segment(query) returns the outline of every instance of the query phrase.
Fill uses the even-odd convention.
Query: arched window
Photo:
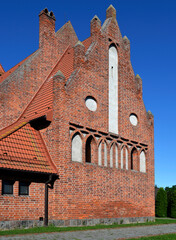
[[[121,150],[121,169],[123,169],[123,164],[124,152],[124,146]]]
[[[114,132],[112,133],[118,134],[118,54],[115,45],[111,45],[109,48],[109,132]]]
[[[115,145],[115,158],[116,168],[118,168],[118,148],[116,144]]]
[[[72,139],[72,161],[82,162],[82,140],[79,133],[78,133],[74,135]]]
[[[102,164],[102,143],[101,141],[98,147],[98,165],[101,166]]]
[[[110,167],[114,167],[113,166],[115,163],[115,167],[118,168],[118,150],[117,145],[113,143],[111,146],[110,151]]]
[[[86,142],[86,147],[85,151],[86,155],[85,157],[85,161],[89,163],[95,163],[96,161],[96,157],[97,159],[96,155],[97,153],[95,152],[97,152],[95,139],[91,136],[89,136]]]
[[[107,166],[107,145],[105,141],[104,143],[104,166],[108,167]]]
[[[125,152],[126,166],[127,171],[128,169],[128,150],[126,146],[125,148]]]
[[[110,167],[112,168],[113,167],[113,163],[114,151],[114,144],[112,144],[110,150]]]
[[[140,172],[146,172],[146,158],[145,153],[143,150],[140,154]]]
[[[131,170],[135,170],[138,171],[138,153],[136,148],[133,148],[131,152]]]
[[[122,169],[126,168],[128,171],[128,150],[126,146],[123,146],[121,150],[121,169]]]

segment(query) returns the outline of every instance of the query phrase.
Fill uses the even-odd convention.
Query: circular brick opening
[[[138,122],[138,119],[136,114],[132,113],[132,115],[131,113],[129,118],[130,122],[133,126],[137,126]]]
[[[86,97],[85,102],[86,106],[89,110],[94,112],[95,111],[97,110],[97,102],[95,98],[91,96],[87,96],[89,97]]]

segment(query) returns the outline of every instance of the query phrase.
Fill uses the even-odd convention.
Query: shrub
[[[157,217],[166,217],[167,215],[167,195],[166,191],[162,188],[159,188],[156,198],[155,207],[155,213]]]

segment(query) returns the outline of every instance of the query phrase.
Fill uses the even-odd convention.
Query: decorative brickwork
[[[90,37],[82,42],[79,41],[70,22],[66,23],[59,31],[55,32],[55,16],[45,8],[39,15],[40,22],[39,35],[39,49],[29,57],[0,77],[0,95],[1,103],[0,117],[1,123],[0,142],[8,155],[1,159],[0,171],[2,175],[1,179],[14,180],[14,192],[12,196],[0,194],[0,227],[9,226],[21,226],[20,221],[26,226],[40,225],[43,218],[47,221],[47,203],[44,204],[44,192],[49,183],[48,217],[50,222],[56,225],[89,225],[101,223],[125,222],[153,220],[155,215],[154,206],[154,122],[152,112],[146,112],[142,97],[142,80],[139,76],[134,74],[130,59],[130,42],[126,36],[122,38],[116,18],[116,11],[112,5],[107,10],[106,19],[102,26],[100,20],[96,15],[90,22]],[[19,196],[18,191],[19,181],[29,181],[29,196]],[[10,154],[17,158],[17,166],[16,172],[9,169],[13,162],[6,162],[6,166],[1,165],[4,160]],[[34,159],[32,153],[38,151],[41,159]],[[28,164],[34,165],[23,166],[25,151]],[[13,136],[17,138],[18,146],[14,147]],[[17,151],[16,155],[12,151],[12,146]],[[109,48],[115,53],[110,56]],[[32,145],[25,149],[28,143]],[[7,161],[14,161],[10,157]],[[4,157],[4,152],[0,153]]]

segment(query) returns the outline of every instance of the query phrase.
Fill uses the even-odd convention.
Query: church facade
[[[130,59],[130,42],[126,36],[122,38],[116,18],[116,11],[112,5],[106,10],[106,19],[103,25],[97,15],[92,19],[90,25],[90,37],[80,43],[70,21],[55,33],[55,16],[45,8],[39,15],[39,49],[6,73],[1,66],[0,87],[1,108],[0,117],[1,124],[0,137],[0,228],[41,225],[49,222],[59,226],[93,225],[100,223],[120,223],[153,221],[155,216],[154,203],[154,124],[152,112],[146,111],[142,97],[142,80],[139,75],[135,76]]]

